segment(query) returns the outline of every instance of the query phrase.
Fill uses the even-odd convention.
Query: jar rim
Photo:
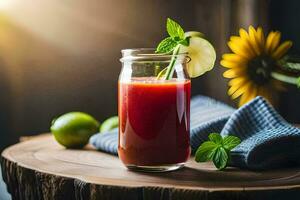
[[[133,48],[129,49],[121,49],[122,57],[120,60],[122,62],[128,61],[137,62],[144,62],[148,61],[155,62],[153,61],[164,62],[170,62],[173,56],[172,53],[155,53],[155,48]],[[177,55],[177,61],[186,62],[190,61],[189,60],[188,53],[186,52],[182,53],[180,53]]]

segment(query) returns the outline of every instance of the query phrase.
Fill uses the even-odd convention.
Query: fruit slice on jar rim
[[[197,77],[212,69],[214,65],[216,58],[216,53],[214,47],[205,39],[201,37],[199,37],[203,35],[199,34],[198,35],[200,36],[191,36],[189,40],[189,46],[187,46],[181,45],[179,52],[180,53],[187,53],[191,60],[187,63],[187,71],[190,77],[193,78]],[[191,34],[194,35],[196,34]]]

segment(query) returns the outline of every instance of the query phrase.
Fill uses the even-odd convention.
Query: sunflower
[[[224,54],[220,64],[224,67],[229,69],[223,73],[223,77],[231,79],[228,83],[229,87],[228,94],[232,99],[236,99],[240,97],[239,102],[239,107],[253,98],[259,95],[264,97],[272,103],[274,99],[273,94],[274,88],[279,87],[278,82],[271,77],[272,71],[276,70],[277,61],[285,55],[292,45],[292,41],[286,41],[280,44],[281,33],[277,31],[271,31],[266,38],[261,27],[255,28],[250,25],[248,32],[244,29],[239,29],[239,36],[231,36],[228,45],[232,52],[233,53]]]

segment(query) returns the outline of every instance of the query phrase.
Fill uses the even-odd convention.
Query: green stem
[[[296,70],[300,71],[300,68],[299,63],[293,63],[289,62],[285,65],[283,65],[283,67],[294,70]]]
[[[297,85],[298,81],[298,78],[294,77],[293,77],[279,73],[276,72],[272,72],[271,75],[274,79],[281,81],[286,83],[293,84]]]
[[[171,59],[171,61],[167,68],[168,68],[166,73],[165,80],[169,80],[173,77],[174,69],[175,64],[177,57],[178,54],[180,49],[180,45],[177,45],[174,50],[173,55]]]
[[[299,62],[287,61],[287,58],[284,58],[282,59],[277,62],[279,66],[281,66],[283,68],[287,69],[300,71],[300,60]]]

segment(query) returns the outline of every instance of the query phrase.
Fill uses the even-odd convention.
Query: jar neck
[[[133,62],[138,63],[136,62],[145,63],[170,63],[172,59],[173,55],[170,53],[155,53],[155,49],[153,48],[141,48],[137,49],[125,49],[121,51],[122,53],[122,58],[119,60],[122,62]],[[176,56],[176,62],[180,63],[184,63],[188,61],[188,58],[187,53],[181,53],[177,55]]]

